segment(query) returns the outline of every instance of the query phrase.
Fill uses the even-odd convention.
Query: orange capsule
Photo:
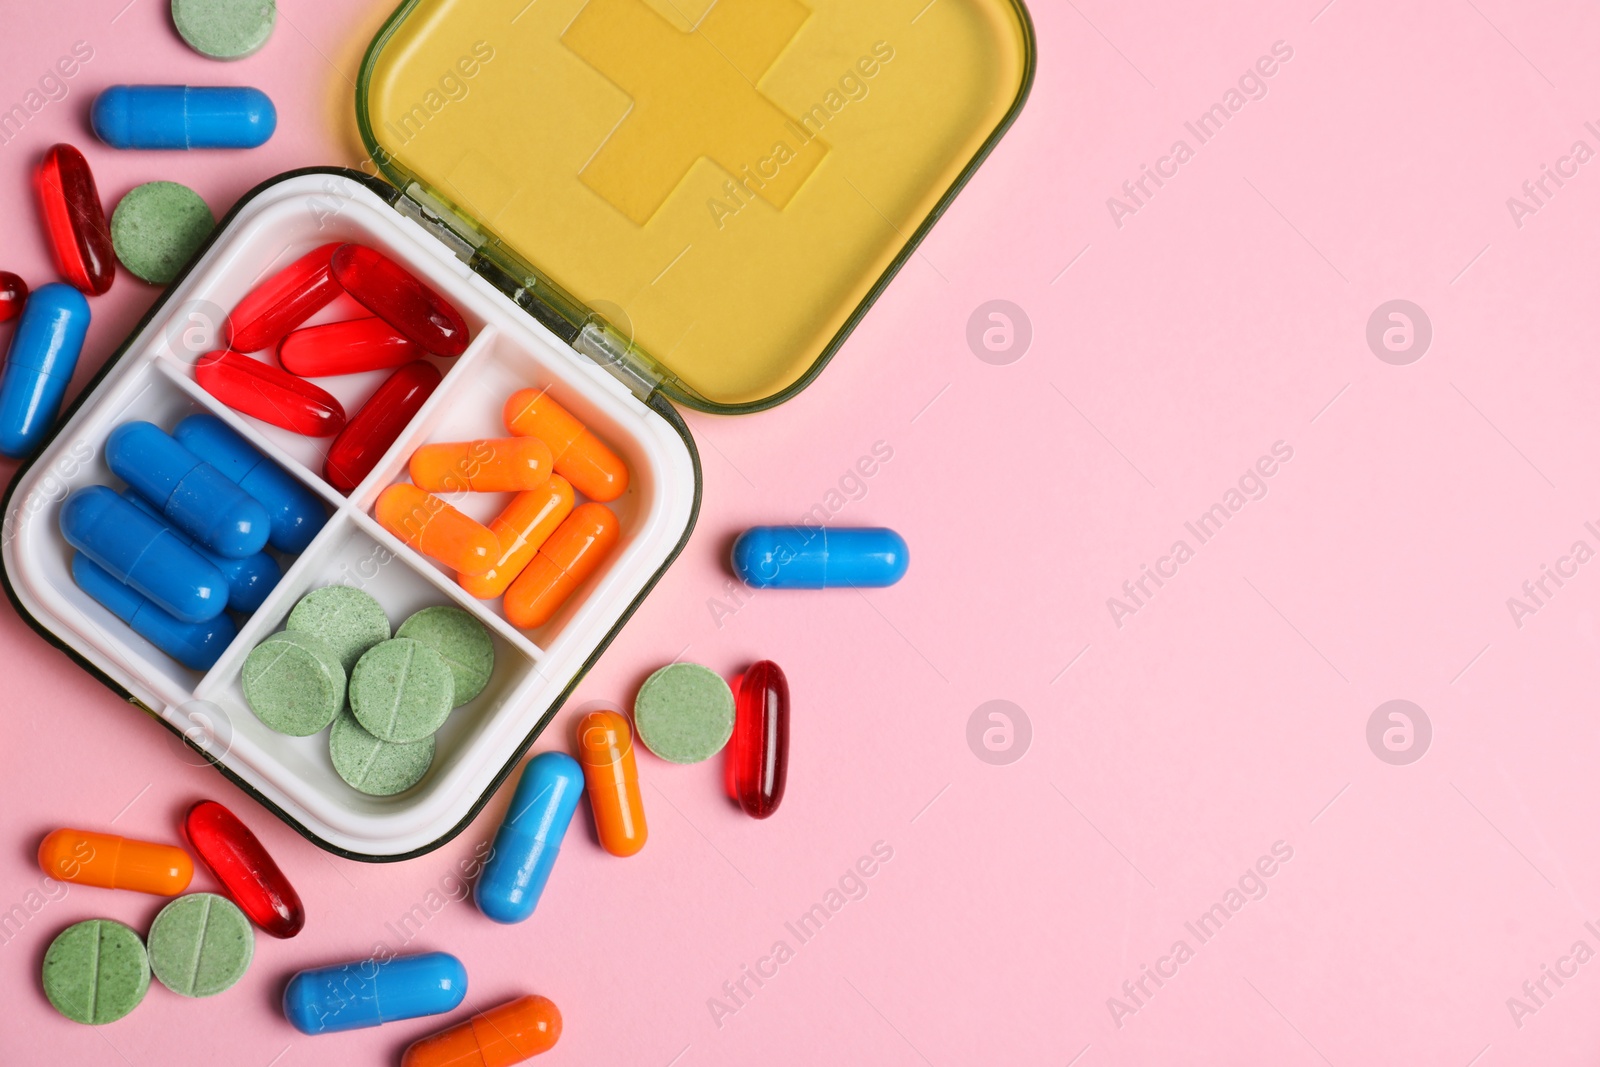
[[[54,831],[45,837],[38,850],[38,862],[48,876],[61,881],[113,889],[124,889],[164,896],[176,896],[187,888],[193,876],[193,864],[187,853],[180,848],[107,834],[65,828]]]
[[[472,575],[485,573],[500,554],[498,542],[490,530],[441,500],[410,484],[400,483],[385,489],[378,499],[375,508],[375,516],[380,524],[407,545],[460,573]]]
[[[607,852],[620,857],[632,856],[643,848],[648,836],[634,754],[632,733],[627,718],[617,711],[597,710],[582,716],[577,725],[578,753],[600,843]]]
[[[617,520],[610,510],[599,504],[589,503],[575,509],[549,537],[505,593],[504,607],[507,618],[523,630],[537,628],[550,620],[578,586],[592,574],[614,547],[619,536]]]
[[[429,444],[416,449],[410,461],[412,483],[429,492],[518,492],[537,488],[549,480],[552,469],[552,454],[545,441],[532,437],[515,437],[466,442]]]
[[[604,502],[619,498],[628,486],[628,468],[620,458],[544,390],[525,389],[514,393],[505,406],[504,419],[508,430],[517,435],[535,437],[547,443],[553,456],[555,472],[567,478],[575,488],[593,500]]]
[[[510,1067],[549,1050],[558,1042],[562,1028],[562,1018],[555,1004],[545,997],[531,994],[476,1015],[465,1021],[438,1033],[420,1039],[408,1047],[402,1057],[402,1067]]]
[[[500,544],[500,553],[489,570],[481,575],[457,575],[462,587],[478,599],[491,599],[501,596],[532,559],[551,534],[574,508],[574,492],[569,482],[559,475],[553,475],[542,487],[520,493],[488,526]]]

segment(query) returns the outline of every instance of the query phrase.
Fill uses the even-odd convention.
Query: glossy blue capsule
[[[3,371],[0,375],[0,453],[15,459],[35,450],[55,422],[66,390],[77,365],[91,317],[87,300],[78,289],[61,283],[49,283],[29,295],[14,331]]]
[[[172,434],[192,452],[214,466],[266,508],[271,520],[270,545],[281,552],[292,555],[303,552],[327,521],[326,509],[315,494],[281,467],[264,456],[218,417],[198,412],[177,423]]]
[[[371,959],[298,972],[290,981],[284,992],[283,1008],[287,1020],[301,1032],[310,1035],[339,1032],[381,1025],[390,1022],[449,1012],[461,1004],[467,991],[467,974],[460,960],[448,953],[437,952],[378,961]]]
[[[276,129],[277,115],[271,100],[258,89],[239,87],[203,87],[136,85],[114,85],[103,90],[92,105],[91,122],[96,135],[106,144],[117,149],[237,149],[258,147],[268,141]]]
[[[870,588],[894,585],[905,575],[909,562],[907,545],[901,535],[887,528],[839,528],[796,526],[759,526],[748,529],[737,538],[732,549],[731,562],[735,573],[749,586],[760,588],[816,589],[842,587]]]
[[[523,771],[506,816],[494,838],[492,852],[474,892],[479,909],[490,919],[504,924],[522,922],[531,916],[539,901],[584,787],[583,770],[574,758],[559,752],[544,752],[532,758]]]
[[[218,555],[238,559],[257,554],[267,545],[270,523],[266,509],[247,492],[151,422],[133,421],[117,426],[106,439],[106,459],[110,470],[153,505],[172,525]]]
[[[182,622],[202,623],[224,612],[229,590],[223,574],[187,545],[169,527],[140,510],[106,486],[95,485],[76,490],[63,502],[59,516],[59,527],[68,543],[110,574]]]
[[[202,672],[210,669],[237,634],[236,626],[226,613],[200,623],[183,622],[162,610],[136,591],[117,580],[82,553],[74,553],[71,566],[73,579],[80,589],[129,626],[133,631],[188,668]]]
[[[265,552],[235,559],[217,555],[180,531],[172,530],[176,535],[222,573],[229,587],[228,606],[229,610],[251,613],[260,606],[281,577],[281,571],[275,559]],[[130,487],[122,493],[122,497],[149,515],[166,524],[160,513]]]

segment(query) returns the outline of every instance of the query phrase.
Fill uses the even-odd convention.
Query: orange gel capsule
[[[531,994],[475,1015],[462,1023],[414,1042],[403,1054],[401,1067],[510,1067],[549,1050],[558,1042],[562,1028],[562,1018],[555,1004],[545,997]]]
[[[382,526],[408,546],[463,574],[476,575],[486,572],[500,553],[496,537],[490,530],[441,500],[410,484],[402,483],[388,487],[378,498],[374,516]]]
[[[591,575],[615,546],[619,535],[618,522],[610,510],[601,504],[589,503],[575,509],[549,537],[505,593],[504,608],[507,618],[523,630],[537,628],[550,620],[579,585]]]
[[[39,847],[38,858],[41,867],[48,876],[61,881],[113,889],[124,889],[164,896],[177,896],[189,886],[193,873],[193,864],[187,853],[180,848],[107,834],[64,828],[48,834]]]
[[[632,733],[626,718],[618,711],[598,710],[582,716],[577,725],[578,757],[582,768],[600,843],[607,852],[620,857],[632,856],[643,848],[648,836],[634,754]]]
[[[532,559],[551,534],[574,509],[574,493],[569,481],[554,474],[542,487],[519,493],[488,527],[500,543],[500,554],[489,570],[481,575],[458,575],[459,584],[468,592],[479,599],[491,599],[501,596]]]
[[[427,444],[413,452],[409,467],[412,480],[418,487],[431,492],[518,492],[537,488],[549,480],[552,469],[551,449],[541,440],[530,436],[464,442]]]
[[[547,443],[553,455],[555,472],[567,478],[576,489],[595,501],[607,502],[619,498],[628,486],[629,472],[622,460],[544,390],[526,389],[514,393],[505,406],[504,419],[508,430],[517,435],[535,437]]]

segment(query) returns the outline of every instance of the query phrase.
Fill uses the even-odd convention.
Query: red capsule
[[[728,748],[726,774],[729,793],[752,818],[763,819],[773,814],[782,801],[786,786],[789,730],[789,692],[785,674],[772,661],[762,661],[753,665],[735,682],[736,720],[732,742]]]
[[[0,323],[12,320],[20,314],[28,294],[28,288],[22,279],[13,273],[0,271]]]
[[[345,412],[337,399],[319,387],[289,374],[278,368],[233,351],[221,350],[202,356],[194,365],[195,378],[199,385],[228,407],[274,425],[309,437],[325,437],[339,433],[346,424]]]
[[[111,288],[115,273],[115,261],[109,228],[93,175],[83,154],[71,145],[57,144],[47,152],[35,173],[35,185],[55,263],[63,279],[88,295],[101,295]]]
[[[290,332],[337,297],[342,290],[330,270],[330,259],[338,243],[321,246],[292,263],[247,294],[226,320],[223,340],[229,348],[239,352],[250,353],[273,348]]]
[[[333,253],[332,262],[333,275],[351,296],[402,334],[433,354],[449,358],[461,355],[469,345],[468,328],[458,311],[435,291],[404,268],[376,251],[358,244],[345,244]]]
[[[296,330],[283,339],[278,351],[280,365],[291,373],[307,377],[336,376],[397,367],[419,358],[425,354],[416,343],[398,333],[380,318],[370,317]]]
[[[398,369],[384,382],[349,422],[329,448],[323,474],[326,480],[339,492],[348,494],[367,476],[442,380],[439,370],[426,360],[417,360]]]
[[[184,823],[185,832],[195,851],[251,920],[272,936],[285,939],[294,937],[305,925],[305,912],[298,894],[257,838],[231,811],[215,801],[200,801],[189,810]]]

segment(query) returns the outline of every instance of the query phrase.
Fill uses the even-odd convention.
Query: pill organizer
[[[397,860],[448,842],[488,800],[686,543],[698,512],[701,482],[697,450],[677,407],[734,415],[778,404],[812,381],[1015,117],[1032,82],[1032,26],[1017,0],[409,0],[388,20],[367,53],[357,87],[356,121],[376,173],[317,167],[277,176],[248,193],[70,409],[9,488],[1,556],[8,593],[25,619],[72,658],[176,733],[238,785],[320,847],[358,860]],[[96,483],[122,488],[105,464],[106,436],[131,419],[170,428],[193,412],[213,413],[317,494],[330,519],[303,553],[281,558],[285,574],[211,669],[196,673],[155,649],[75,586],[57,518],[68,493]],[[302,437],[228,409],[196,383],[195,363],[218,347],[225,317],[253,287],[307,252],[331,242],[358,242],[394,259],[444,296],[468,322],[471,344],[457,359],[431,358],[444,380],[366,478],[343,494],[322,477],[329,438]],[[372,517],[380,492],[407,479],[407,460],[423,444],[503,436],[505,400],[521,388],[544,388],[628,464],[629,489],[609,506],[621,527],[617,547],[548,623],[523,631],[507,620],[500,601],[474,599],[449,572],[398,541]],[[242,699],[241,664],[308,591],[339,582],[367,590],[397,626],[423,606],[458,605],[489,627],[497,662],[485,690],[448,718],[427,776],[404,794],[369,798],[334,773],[325,736],[289,737],[266,728]],[[354,415],[389,371],[316,379]],[[485,524],[509,501],[508,493],[452,494],[450,503]],[[303,325],[326,324],[366,314],[343,296]]]

